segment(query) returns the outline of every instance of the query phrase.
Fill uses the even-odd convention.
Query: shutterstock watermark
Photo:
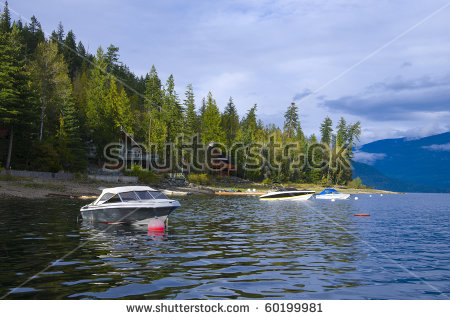
[[[284,168],[291,170],[298,170],[313,169],[318,170],[344,168],[351,169],[351,163],[349,159],[350,146],[337,146],[331,147],[326,144],[318,143],[309,144],[291,143],[284,144],[275,141],[274,137],[270,137],[266,142],[254,142],[248,143],[236,142],[229,146],[218,142],[203,143],[197,135],[189,139],[180,136],[174,142],[161,144],[153,143],[152,144],[117,142],[107,144],[102,151],[105,160],[104,169],[111,170],[120,170],[129,169],[134,165],[138,165],[147,170],[179,172],[185,170],[201,172],[217,172],[227,169],[234,170],[238,167],[249,172],[255,172],[267,168],[274,171]]]

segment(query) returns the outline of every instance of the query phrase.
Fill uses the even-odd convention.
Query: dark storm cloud
[[[376,83],[368,87],[360,95],[344,96],[337,99],[324,100],[323,105],[329,109],[339,111],[373,120],[410,120],[419,118],[421,113],[450,111],[450,78],[448,75],[439,79],[433,79],[429,77],[425,77],[407,80],[399,79],[393,81],[381,83]]]

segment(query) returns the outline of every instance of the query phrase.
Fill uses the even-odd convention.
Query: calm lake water
[[[7,299],[288,299],[450,299],[450,194],[407,194],[403,195],[358,195],[359,199],[332,202],[324,200],[311,200],[304,202],[260,202],[257,197],[195,196],[180,199],[181,207],[171,215],[168,229],[164,235],[148,234],[146,228],[129,226],[93,225],[80,221],[79,209],[87,201],[75,200],[0,200],[0,295]],[[354,217],[355,213],[370,213],[371,217]]]

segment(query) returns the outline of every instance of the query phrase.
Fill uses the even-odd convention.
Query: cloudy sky
[[[172,73],[181,99],[187,84],[192,83],[198,101],[211,90],[222,110],[232,95],[241,116],[256,102],[259,115],[264,121],[282,125],[284,112],[293,100],[299,106],[302,125],[306,134],[316,133],[323,118],[328,115],[336,122],[342,115],[350,122],[360,120],[363,128],[362,143],[384,138],[418,137],[450,130],[450,2],[446,0],[313,0],[281,1],[236,0],[224,1],[202,0],[121,1],[109,0],[9,0],[14,19],[26,21],[34,14],[41,23],[45,32],[50,33],[62,21],[66,32],[72,29],[79,40],[93,53],[100,44],[105,49],[110,43],[120,47],[120,59],[139,75],[145,75],[154,63],[163,81]]]

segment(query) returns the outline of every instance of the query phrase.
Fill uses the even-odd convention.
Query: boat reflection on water
[[[168,226],[163,230],[148,230],[147,225],[135,224],[108,224],[83,220],[81,223],[82,229],[87,235],[87,241],[99,242],[106,241],[104,242],[111,241],[115,242],[120,241],[129,242],[128,240],[132,241],[137,238],[148,237],[155,241],[166,241],[170,234]]]
[[[118,277],[126,282],[132,280],[124,280],[125,276],[137,278],[141,277],[145,279],[152,276],[152,272],[159,269],[150,265],[157,262],[166,251],[165,247],[169,239],[169,231],[161,232],[148,231],[146,226],[135,224],[118,224],[92,223],[84,220],[81,224],[80,232],[83,236],[82,246],[86,247],[91,255],[94,254],[95,258],[91,258],[90,263],[94,265],[96,270],[102,269],[102,277],[109,278],[114,278]]]
[[[165,232],[149,232],[147,227],[133,224],[116,224],[94,223],[84,220],[82,224],[83,242],[88,241],[87,248],[96,255],[91,261],[98,268],[108,268],[107,272],[102,272],[102,277],[121,277],[122,283],[148,286],[152,290],[164,283],[166,297],[170,291],[186,298],[192,293],[189,288],[178,289],[179,282],[200,287],[210,282],[218,284],[222,287],[216,295],[231,294],[237,278],[251,283],[246,290],[245,297],[264,296],[267,289],[265,279],[255,280],[260,273],[269,273],[273,280],[273,298],[277,295],[277,287],[282,282],[293,294],[322,294],[327,297],[326,290],[346,290],[353,287],[359,287],[365,283],[351,274],[357,272],[359,262],[367,258],[364,248],[359,245],[359,220],[355,220],[353,202],[336,203],[307,201],[293,202],[265,202],[253,197],[235,202],[235,207],[223,210],[228,203],[221,198],[206,199],[197,197],[188,200],[169,225]],[[85,297],[97,297],[102,294],[89,292]],[[326,289],[320,293],[320,286]],[[243,209],[237,214],[238,207]]]

